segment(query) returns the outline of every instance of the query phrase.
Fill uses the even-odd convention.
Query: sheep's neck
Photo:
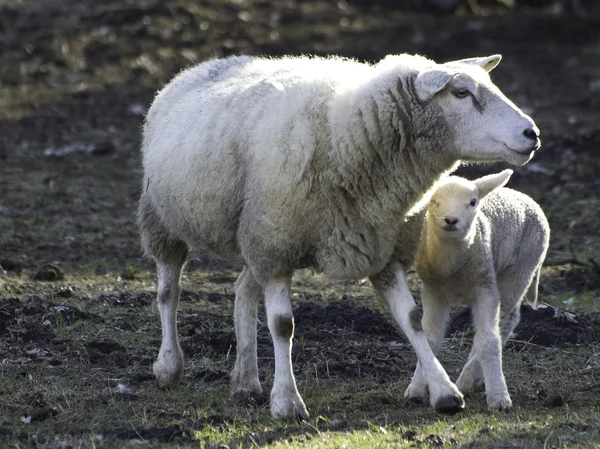
[[[372,93],[369,101],[362,101],[355,104],[355,122],[350,124],[350,139],[361,155],[353,162],[345,161],[345,167],[353,166],[352,176],[344,176],[342,184],[346,196],[355,198],[364,215],[377,221],[384,217],[393,217],[400,221],[402,217],[419,211],[427,202],[435,184],[442,176],[456,169],[459,163],[452,148],[448,148],[449,136],[443,134],[449,132],[441,112],[416,103],[414,91],[410,96],[407,92],[410,88],[397,83],[393,88],[385,89]]]

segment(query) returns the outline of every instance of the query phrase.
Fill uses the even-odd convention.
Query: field
[[[288,447],[299,448],[543,448],[600,447],[600,41],[600,8],[592,1],[523,1],[514,9],[499,7],[475,11],[464,4],[458,14],[443,13],[420,1],[214,0],[0,0],[0,448],[114,448],[129,447],[210,448]],[[312,418],[304,422],[274,422],[265,401],[237,406],[229,397],[228,376],[236,356],[232,314],[237,267],[195,252],[185,270],[178,322],[186,362],[185,375],[178,390],[158,390],[150,369],[160,344],[160,324],[155,304],[156,282],[153,263],[143,258],[134,219],[142,178],[139,150],[141,123],[155,92],[183,68],[210,57],[234,54],[340,54],[369,62],[397,52],[422,53],[438,61],[500,53],[505,57],[492,76],[504,92],[537,121],[544,145],[532,162],[516,171],[509,184],[539,201],[551,223],[552,237],[540,288],[541,309],[524,308],[522,322],[504,352],[505,373],[515,408],[510,413],[487,411],[483,390],[467,396],[465,413],[450,417],[439,416],[428,407],[406,403],[402,397],[417,359],[368,281],[336,282],[307,270],[297,273],[294,283],[295,336],[293,354],[296,378]],[[454,380],[469,352],[473,332],[467,311],[457,311],[439,359]],[[259,364],[264,391],[269,392],[273,375],[273,353],[263,309],[259,313]],[[467,177],[492,172],[504,166],[461,167]],[[419,294],[418,280],[412,272],[409,282],[416,298]]]

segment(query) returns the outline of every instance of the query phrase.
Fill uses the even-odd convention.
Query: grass
[[[228,373],[234,362],[234,348],[212,347],[220,333],[231,333],[233,283],[234,273],[184,272],[184,289],[191,293],[181,301],[179,319],[182,341],[187,348],[185,376],[179,388],[167,391],[157,390],[150,369],[160,343],[160,327],[155,305],[150,303],[156,288],[153,273],[131,264],[123,272],[94,275],[87,266],[58,283],[31,282],[25,274],[3,279],[3,297],[17,297],[25,305],[34,295],[42,299],[38,315],[33,304],[24,309],[10,323],[1,348],[5,355],[0,366],[0,447],[28,448],[89,447],[126,447],[217,448],[285,447],[292,448],[424,448],[445,447],[468,448],[545,448],[598,447],[600,443],[600,388],[597,382],[600,366],[598,345],[546,348],[518,341],[511,345],[504,358],[505,373],[515,408],[509,414],[487,410],[484,391],[477,391],[467,397],[467,411],[454,417],[439,416],[429,407],[406,404],[402,396],[416,359],[409,347],[388,348],[397,366],[390,373],[373,371],[360,372],[361,363],[380,362],[391,355],[386,345],[349,329],[329,329],[327,333],[310,333],[297,339],[294,354],[296,378],[312,417],[304,423],[273,421],[267,404],[249,408],[234,405],[229,398]],[[382,308],[366,283],[337,283],[302,272],[294,279],[298,302],[310,298],[325,306],[331,301],[378,310]],[[470,336],[461,334],[447,339],[440,360],[454,379],[470,350]],[[541,299],[558,305],[573,297],[569,304],[581,312],[595,310],[594,292],[579,294],[565,292]],[[268,339],[258,339],[262,385],[267,393],[272,385],[273,360]],[[352,367],[348,374],[328,370],[322,364],[339,362]],[[310,351],[334,345],[333,360],[325,360]],[[208,291],[225,295],[220,300],[206,300]],[[56,294],[69,288],[73,296],[64,298]],[[356,351],[367,344],[369,352]],[[263,323],[259,335],[267,336]],[[330,338],[322,343],[315,336]]]
[[[571,311],[577,314],[587,314],[595,312],[600,312],[600,292],[595,291],[582,292],[584,293],[575,294],[572,292],[564,292],[545,296],[543,300],[552,306]]]

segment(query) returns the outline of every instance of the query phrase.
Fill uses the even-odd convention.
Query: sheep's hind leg
[[[262,288],[257,282],[248,267],[245,266],[236,283],[236,294],[234,312],[234,318],[237,348],[236,362],[231,375],[231,390],[235,403],[260,403],[264,400],[258,374],[257,349],[257,307],[259,299],[263,296]]]
[[[157,359],[152,366],[159,388],[170,388],[175,386],[179,383],[183,370],[183,353],[180,347],[177,332],[177,312],[180,290],[180,277],[183,264],[165,264],[158,261],[157,268],[159,283],[159,288],[157,301],[161,320],[162,334],[162,342]]]
[[[438,412],[452,414],[460,412],[464,409],[464,402],[462,394],[450,380],[447,374],[435,356],[422,329],[421,320],[416,309],[416,305],[407,285],[403,268],[398,264],[391,264],[379,273],[370,278],[379,294],[383,296],[389,304],[393,315],[410,342],[417,356],[426,383],[429,389],[430,397],[430,403]]]
[[[271,414],[276,419],[307,419],[309,415],[305,405],[297,389],[292,368],[291,354],[294,325],[290,293],[291,276],[271,279],[265,287],[265,302],[269,329],[273,340],[275,360],[274,384],[271,393]]]
[[[442,345],[444,335],[449,316],[450,306],[444,299],[434,297],[435,293],[428,288],[424,283],[421,296],[423,307],[423,317],[421,321],[422,327],[434,355],[437,355]],[[419,403],[426,402],[428,394],[427,384],[423,375],[421,365],[418,361],[416,368],[410,384],[406,390],[405,397],[410,400]]]
[[[188,250],[186,243],[170,234],[162,223],[149,198],[144,194],[141,199],[138,214],[142,245],[147,255],[152,256],[157,262],[158,286],[157,304],[160,315],[162,331],[162,342],[157,359],[153,365],[153,370],[159,388],[168,388],[176,386],[180,380],[183,369],[183,353],[180,347],[177,332],[177,310],[181,286],[181,271],[186,259]]]

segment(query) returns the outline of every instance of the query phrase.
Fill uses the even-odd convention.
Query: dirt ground
[[[156,288],[151,262],[143,259],[134,220],[141,181],[139,146],[142,119],[156,91],[183,68],[208,58],[233,54],[339,54],[372,62],[390,53],[421,53],[439,61],[501,53],[504,58],[492,77],[504,92],[535,119],[542,132],[543,148],[529,165],[516,169],[510,185],[533,196],[545,210],[552,228],[551,245],[540,289],[541,301],[555,305],[584,304],[575,317],[553,307],[525,311],[516,337],[507,350],[514,371],[571,373],[569,367],[544,365],[540,360],[565,355],[581,365],[571,391],[560,394],[560,378],[543,388],[533,382],[519,388],[514,405],[537,408],[598,407],[600,324],[600,123],[600,6],[592,1],[522,1],[516,9],[499,8],[496,2],[461,2],[457,11],[441,11],[425,1],[361,0],[206,0],[0,0],[0,441],[18,447],[89,447],[91,434],[95,447],[115,447],[136,440],[153,443],[191,441],[191,431],[205,425],[220,426],[247,412],[215,406],[190,418],[191,398],[156,392],[150,368],[160,343],[160,326],[153,302]],[[401,395],[415,363],[412,352],[363,282],[334,282],[301,272],[295,284],[296,339],[294,357],[301,384],[321,379],[382,385],[399,382],[399,396],[381,395],[362,412],[369,414],[379,407],[406,409]],[[226,263],[195,254],[186,271],[179,318],[180,334],[187,362],[186,381],[189,395],[225,394],[235,346],[231,315],[236,271]],[[448,347],[462,350],[471,333],[468,313],[458,311],[448,335]],[[258,333],[262,380],[272,381],[272,350],[266,325]],[[291,435],[296,428],[262,436],[259,446]],[[460,168],[467,177],[490,172],[498,166]],[[449,356],[442,360],[452,374],[461,367],[459,361]],[[353,401],[351,393],[336,397],[338,411]],[[248,446],[257,441],[242,435],[231,440]],[[328,415],[330,405],[315,405],[317,411]],[[411,286],[418,297],[418,286],[413,274]],[[340,427],[353,428],[355,421],[350,420]]]

